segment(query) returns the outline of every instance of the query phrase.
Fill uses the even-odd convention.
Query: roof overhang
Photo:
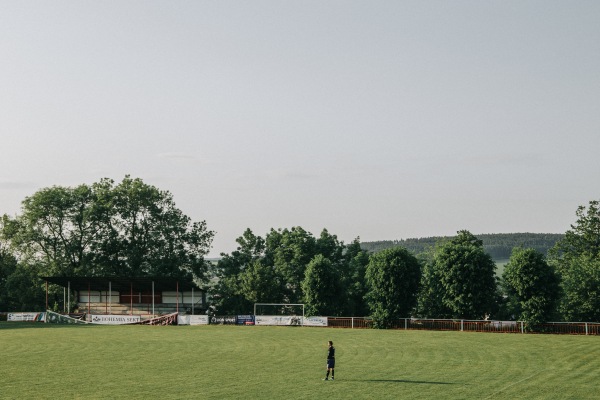
[[[193,282],[164,277],[42,277],[42,279],[50,283],[65,287],[69,287],[73,290],[81,291],[85,290],[104,291],[112,290],[120,292],[124,292],[133,290],[138,291],[151,291],[153,288],[157,291],[174,291],[179,289],[179,291],[202,290]]]

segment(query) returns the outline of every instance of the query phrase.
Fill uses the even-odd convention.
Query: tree
[[[9,274],[1,285],[0,301],[0,305],[4,310],[15,311],[32,311],[43,310],[45,306],[45,293],[39,278],[39,271],[35,265],[22,265],[14,264],[10,260],[8,267]],[[53,295],[52,300],[56,299]]]
[[[469,232],[464,230],[458,232],[457,236],[439,246],[435,251],[432,269],[432,279],[436,284],[441,294],[439,298],[442,304],[438,305],[438,310],[447,310],[452,318],[475,319],[482,319],[491,314],[496,307],[497,289],[497,284],[495,276],[495,264],[489,255],[484,250],[482,242]]]
[[[559,241],[553,250],[553,254],[562,257],[577,257],[581,255],[586,255],[591,258],[596,258],[600,257],[600,201],[590,201],[587,210],[585,206],[579,206],[576,212],[577,222],[565,233],[565,237]]]
[[[421,272],[419,260],[404,248],[393,248],[371,255],[365,276],[368,289],[367,299],[376,327],[383,328],[391,327],[397,319],[410,316],[416,304]]]
[[[434,257],[433,253],[428,253],[423,256],[422,266],[423,265],[421,281],[417,304],[416,315],[423,318],[451,318],[452,313],[449,307],[444,304],[444,289],[441,278],[441,274],[437,267],[437,265],[434,261]]]
[[[103,189],[101,199],[103,208],[111,211],[102,227],[102,240],[95,249],[95,264],[102,266],[102,273],[130,276],[166,276],[187,279],[204,279],[207,266],[203,258],[208,252],[215,232],[207,230],[205,221],[193,222],[176,207],[171,193],[146,184],[141,180],[127,177],[116,186],[109,180],[102,180]]]
[[[91,250],[94,242],[100,240],[101,216],[96,207],[96,195],[91,187],[81,185],[74,188],[54,187],[42,189],[25,199],[22,204],[23,214],[12,220],[8,215],[3,215],[2,235],[19,254],[22,261],[28,262],[41,263],[47,275],[72,275],[79,274],[91,267]]]
[[[327,258],[320,253],[311,260],[306,269],[305,278],[302,283],[302,287],[304,295],[304,301],[306,304],[306,312],[310,315],[327,315],[332,316],[339,315],[345,300],[343,296],[342,283],[340,280],[340,274],[335,265]]]
[[[511,257],[503,272],[503,285],[508,299],[509,311],[516,316],[519,320],[526,321],[531,328],[538,324],[548,321],[556,311],[556,306],[559,296],[559,279],[553,268],[548,265],[543,254],[533,249],[514,248]]]
[[[330,260],[334,264],[338,265],[343,262],[346,249],[343,243],[338,240],[337,236],[329,233],[327,229],[323,229],[319,237],[315,242],[315,255],[319,254]]]
[[[266,253],[273,260],[275,269],[278,275],[282,277],[285,287],[284,300],[290,303],[299,303],[303,297],[301,285],[305,275],[305,271],[308,264],[316,254],[316,241],[313,235],[300,227],[294,227],[289,230],[285,229],[276,231],[273,228],[267,236],[266,240],[267,248]]]
[[[218,261],[216,268],[216,272],[213,285],[210,288],[210,301],[212,310],[220,315],[227,315],[246,314],[252,308],[252,302],[245,298],[241,290],[241,276],[239,270],[230,257],[224,258]],[[239,272],[234,272],[237,268]]]
[[[12,293],[9,293],[7,285],[9,278],[13,275],[17,268],[17,261],[15,257],[7,251],[4,248],[0,247],[0,310],[12,310],[12,302]]]
[[[23,202],[23,215],[7,224],[10,238],[17,247],[27,250],[31,257],[46,265],[46,273],[64,275],[165,276],[185,278],[203,278],[206,266],[204,258],[210,247],[214,233],[206,228],[206,222],[193,222],[177,208],[170,193],[127,176],[116,186],[112,180],[104,179],[91,186],[81,185],[75,188],[54,187],[49,189],[43,189]]]
[[[244,270],[240,275],[240,293],[248,302],[253,304],[258,302],[265,303],[275,303],[282,302],[280,277],[275,272],[272,266],[264,265],[260,259],[252,261],[249,267]]]
[[[348,301],[345,308],[344,315],[353,316],[365,316],[369,314],[369,309],[365,299],[367,291],[365,280],[366,269],[369,262],[369,253],[361,248],[360,241],[357,237],[353,242],[346,246],[346,250],[344,254],[344,262],[341,274],[346,277],[344,278]]]
[[[567,321],[577,321],[600,322],[600,260],[592,257],[586,254],[575,257],[570,257],[561,264],[561,286],[563,293],[559,307],[562,318]]]
[[[576,212],[577,220],[565,234],[564,239],[560,240],[550,252],[549,261],[556,269],[560,277],[562,293],[559,308],[563,319],[573,321],[600,321],[600,201],[590,201],[588,207],[579,206]]]

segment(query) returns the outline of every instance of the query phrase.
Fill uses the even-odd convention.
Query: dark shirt
[[[335,357],[335,348],[332,346],[330,346],[328,350],[327,360],[328,359],[334,359]]]

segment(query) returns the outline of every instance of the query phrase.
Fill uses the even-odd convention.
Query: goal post
[[[255,318],[258,316],[265,316],[276,317],[283,322],[283,318],[289,319],[289,322],[285,323],[285,325],[304,325],[305,309],[305,304],[300,303],[296,304],[288,303],[254,303],[254,314]]]

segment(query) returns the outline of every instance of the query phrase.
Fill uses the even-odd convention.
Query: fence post
[[[464,320],[461,320],[461,333],[464,329]]]
[[[522,320],[521,323],[521,333],[524,333],[524,324]]]
[[[353,330],[354,326],[354,317],[351,317],[351,327]]]
[[[585,334],[588,335],[588,324],[586,321],[585,326]]]
[[[409,319],[405,318],[405,325],[404,329],[407,330],[407,320]]]

